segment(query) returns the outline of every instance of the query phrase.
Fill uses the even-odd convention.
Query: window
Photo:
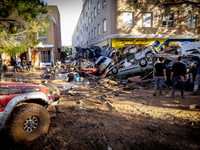
[[[124,12],[123,15],[123,27],[134,27],[134,13],[130,12]]]
[[[93,22],[93,11],[91,14],[91,22]]]
[[[86,30],[86,22],[84,25],[83,31],[85,32]]]
[[[86,18],[87,16],[87,11],[86,13]]]
[[[100,35],[100,24],[98,24],[98,35]]]
[[[93,30],[91,31],[92,41],[94,37]]]
[[[97,31],[96,26],[94,29],[94,36],[96,39]]]
[[[44,31],[40,31],[42,32],[38,32],[38,40],[40,40],[42,42],[46,42],[46,34],[44,34]]]
[[[103,0],[103,8],[106,4],[106,0]]]
[[[172,14],[164,14],[163,17],[163,27],[167,27],[168,28],[173,27],[173,25],[174,15]]]
[[[106,19],[104,19],[103,22],[103,31],[106,32]]]
[[[141,26],[146,27],[152,27],[152,13],[143,13],[142,15],[143,25]]]
[[[196,15],[189,14],[188,17],[188,28],[196,28]]]
[[[90,24],[90,17],[88,17],[88,27]]]
[[[100,2],[98,2],[97,5],[98,13],[100,13]]]
[[[96,6],[94,9],[94,18],[96,18],[97,11],[96,10]]]
[[[40,54],[41,58],[41,62],[45,63],[50,62],[50,50],[46,50],[48,51],[41,51]]]
[[[91,39],[91,34],[89,32],[89,42]]]
[[[93,0],[91,0],[91,5],[93,2]]]
[[[90,7],[90,1],[88,1],[88,10]]]

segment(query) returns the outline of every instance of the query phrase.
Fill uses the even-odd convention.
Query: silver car
[[[126,76],[130,76],[143,75],[148,73],[152,71],[154,66],[153,67],[153,62],[151,58],[151,60],[145,59],[146,63],[145,61],[145,66],[141,66],[141,59],[137,60],[134,55],[130,55],[129,57],[123,60],[111,68],[110,67],[109,74],[110,75],[114,75],[120,77]]]

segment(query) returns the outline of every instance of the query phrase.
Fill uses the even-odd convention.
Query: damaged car
[[[38,85],[25,83],[0,83],[0,130],[8,128],[8,133],[14,142],[19,143],[26,143],[30,142],[43,135],[47,133],[50,125],[50,117],[47,109],[46,108],[54,102],[55,102],[59,99],[60,95],[59,89],[53,85],[48,83],[42,85]]]
[[[112,59],[114,56],[117,50],[115,48],[111,47],[109,47],[108,45],[102,50],[101,55],[95,62],[95,67],[99,68],[98,69],[98,72],[100,75],[104,73],[107,68],[110,69],[115,63],[113,59]]]
[[[167,53],[176,55],[185,56],[192,55],[190,56],[195,56],[199,57],[200,60],[200,42],[192,42],[190,43],[189,43],[182,45],[182,47],[178,45],[179,46],[172,46],[167,48],[161,52],[158,53]]]
[[[118,63],[111,68],[110,67],[109,74],[110,75],[112,75],[120,77],[129,76],[135,76],[140,75],[142,76],[147,74],[153,70],[153,63],[152,59],[148,58],[141,58],[145,60],[145,62],[141,62],[141,59],[139,59],[139,60],[135,58],[135,54],[133,54]],[[141,63],[144,63],[142,66]]]

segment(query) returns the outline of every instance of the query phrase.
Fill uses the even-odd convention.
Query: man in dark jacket
[[[153,76],[155,76],[155,83],[154,92],[153,96],[156,96],[156,92],[158,85],[159,87],[160,94],[158,95],[163,95],[162,90],[163,85],[166,78],[166,65],[164,63],[165,58],[164,57],[160,57],[159,60],[159,62],[155,64],[155,66],[153,70]]]
[[[180,81],[181,91],[181,97],[182,99],[185,98],[184,95],[184,87],[185,81],[187,81],[186,67],[185,64],[182,63],[183,57],[181,56],[178,57],[178,62],[174,63],[172,69],[171,73],[172,87],[172,92],[171,97],[174,98],[175,91],[177,83],[177,81]]]
[[[16,68],[17,66],[15,56],[12,60],[12,64],[14,67],[14,72],[16,72]]]

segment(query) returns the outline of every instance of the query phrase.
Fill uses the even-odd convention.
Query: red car
[[[49,113],[46,109],[52,102],[58,100],[58,98],[52,97],[54,91],[58,92],[55,86],[50,84],[41,85],[37,85],[24,83],[0,83],[0,130],[4,129],[4,128],[8,127],[9,131],[9,135],[13,140],[15,142],[20,143],[25,142],[29,142],[47,133],[49,127],[50,121]]]
[[[91,74],[96,74],[97,72],[97,68],[90,68],[86,69],[81,69],[81,71],[82,75]]]

